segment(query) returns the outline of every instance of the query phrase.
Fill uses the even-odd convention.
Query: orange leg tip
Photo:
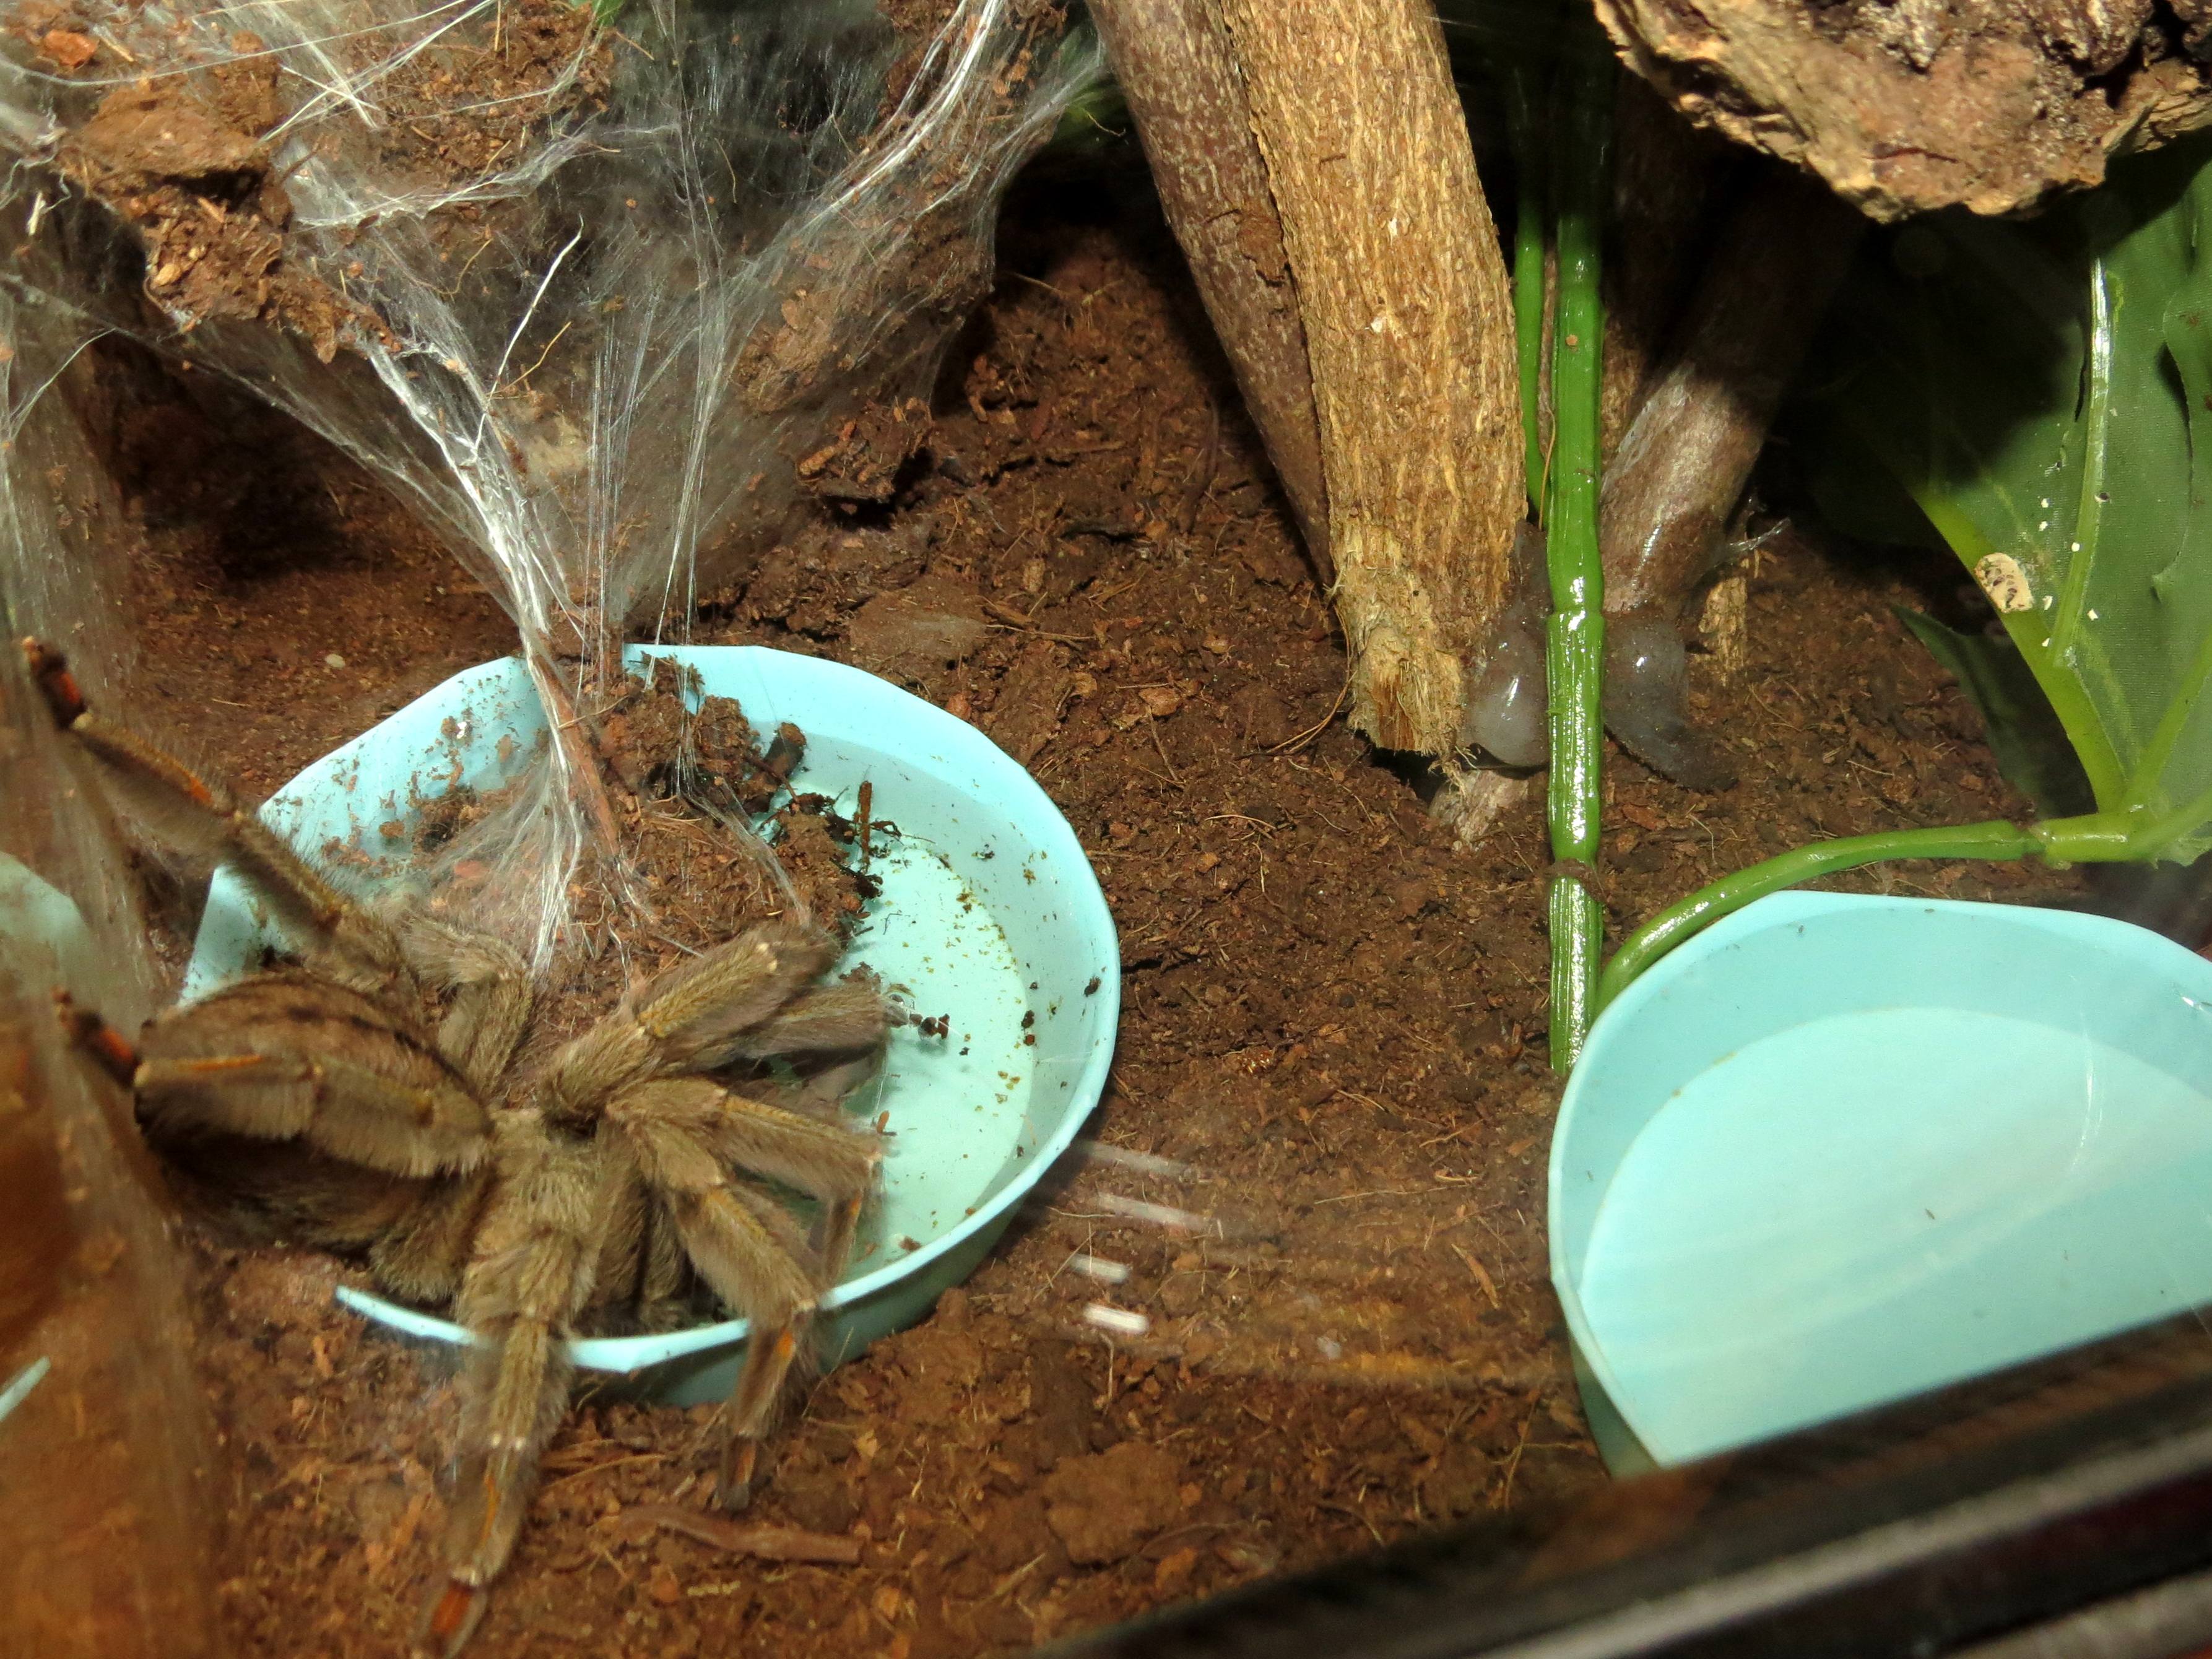
[[[428,1623],[428,1634],[441,1639],[453,1635],[465,1620],[474,1595],[469,1588],[457,1583],[448,1583],[434,1609]]]
[[[87,711],[84,700],[62,653],[36,638],[26,638],[21,642],[26,663],[58,726],[66,728]]]
[[[417,1644],[448,1659],[465,1646],[481,1619],[487,1593],[482,1589],[451,1580],[434,1594],[426,1613]]]
[[[133,1087],[139,1060],[134,1048],[94,1012],[79,1008],[65,988],[52,993],[56,1014],[69,1042],[87,1054],[123,1088]]]
[[[780,1359],[788,1358],[795,1350],[796,1340],[793,1333],[789,1328],[778,1332],[775,1350],[776,1357]]]
[[[757,1454],[757,1443],[750,1440],[733,1440],[726,1447],[721,1474],[715,1496],[720,1508],[732,1512],[742,1510],[748,1506]]]
[[[97,1062],[124,1087],[132,1087],[137,1070],[137,1057],[132,1048],[111,1028],[103,1024],[88,1036],[88,1046]]]

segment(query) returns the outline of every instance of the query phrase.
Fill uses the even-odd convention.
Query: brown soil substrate
[[[929,1320],[817,1382],[772,1443],[752,1523],[858,1540],[856,1565],[755,1560],[695,1534],[714,1453],[708,1413],[587,1399],[556,1441],[526,1536],[473,1650],[490,1659],[538,1653],[956,1656],[1002,1650],[1364,1549],[1450,1517],[1580,1495],[1603,1478],[1577,1411],[1544,1260],[1543,1170],[1557,1086],[1545,1064],[1544,835],[1532,800],[1468,850],[1431,821],[1419,793],[1342,726],[1342,646],[1156,220],[1056,218],[1031,208],[938,399],[933,469],[888,512],[822,520],[702,611],[697,640],[778,645],[874,667],[979,724],[1037,775],[1091,852],[1119,921],[1127,975],[1118,1060],[1087,1151],[1055,1173],[984,1268]],[[146,526],[134,715],[252,792],[262,792],[453,671],[510,647],[497,610],[369,480],[313,441],[216,398],[226,413],[186,473],[125,468]],[[1737,750],[1742,781],[1723,795],[1691,794],[1614,756],[1605,824],[1614,932],[1728,870],[1810,837],[2020,813],[1960,697],[1890,614],[1892,599],[1955,610],[1955,580],[1847,560],[1785,536],[1750,567],[1743,667],[1727,684],[1700,659],[1698,712]],[[313,1258],[214,1252],[207,1282],[206,1373],[230,1459],[221,1583],[239,1654],[391,1654],[432,1582],[453,1413],[450,1381],[330,1304],[333,1266]],[[2023,898],[2057,879],[2033,867],[1899,865],[1858,884],[1956,897]],[[146,383],[126,416],[141,434],[189,418]],[[1145,1336],[1109,1340],[1085,1305],[1145,1315]]]

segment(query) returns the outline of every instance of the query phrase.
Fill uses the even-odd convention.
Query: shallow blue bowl
[[[2018,907],[1804,892],[1762,899],[1665,956],[1603,1012],[1567,1087],[1551,1152],[1552,1274],[1565,1312],[1593,1428],[1615,1472],[1694,1459],[2143,1324],[2212,1298],[2212,964],[2149,931],[2097,916]]]
[[[944,1291],[971,1273],[1048,1165],[1067,1147],[1103,1091],[1120,1006],[1117,934],[1097,879],[1071,828],[1034,780],[979,730],[857,668],[762,647],[630,647],[629,662],[665,657],[698,671],[705,694],[735,697],[757,732],[795,721],[808,739],[793,786],[830,797],[849,816],[863,781],[872,785],[872,815],[897,827],[876,837],[872,870],[883,886],[848,960],[870,965],[921,1015],[947,1017],[949,1041],[896,1030],[866,1115],[887,1114],[891,1133],[882,1200],[866,1218],[852,1272],[827,1295],[815,1328],[831,1362],[924,1316]],[[262,815],[312,858],[336,842],[379,854],[380,827],[457,783],[495,790],[528,763],[547,722],[522,664],[510,658],[462,672],[305,770],[269,800]],[[629,1379],[625,1390],[687,1405],[725,1398],[735,1380],[749,1329],[744,1321],[726,1321],[664,1335],[576,1340],[570,1346],[579,1369]],[[256,965],[268,940],[246,890],[218,872],[185,986],[189,997]],[[461,1328],[432,1313],[344,1289],[341,1298],[386,1325],[441,1344],[465,1342]],[[330,873],[374,895],[375,882],[343,862]]]

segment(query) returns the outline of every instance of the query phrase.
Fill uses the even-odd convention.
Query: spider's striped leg
[[[169,1152],[201,1146],[211,1137],[301,1144],[344,1163],[406,1178],[467,1173],[481,1164],[488,1144],[489,1116],[459,1077],[417,1036],[413,1027],[367,997],[295,969],[256,974],[149,1021],[136,1048],[96,1014],[57,992],[56,1011],[72,1043],[134,1095],[135,1112],[150,1142]]]
[[[821,1199],[829,1212],[830,1245],[841,1259],[865,1200],[873,1188],[880,1152],[872,1139],[738,1097],[702,1079],[681,1079],[635,1085],[615,1097],[606,1108],[606,1124],[621,1133],[646,1182],[672,1217],[688,1257],[720,1297],[752,1322],[745,1364],[725,1414],[726,1437],[717,1498],[725,1508],[740,1509],[749,1498],[758,1442],[768,1429],[828,1277],[791,1215],[757,1185],[731,1173],[738,1168],[784,1182]]]
[[[741,1058],[745,1036],[775,1018],[835,957],[834,940],[811,927],[781,921],[764,925],[665,971],[627,998],[619,1010],[564,1047],[550,1064],[540,1095],[541,1104],[555,1119],[580,1126],[590,1121],[616,1092],[656,1076],[712,1070]]]
[[[27,668],[57,728],[96,765],[106,791],[167,841],[198,858],[229,862],[290,933],[311,967],[357,989],[370,990],[387,984],[412,988],[411,969],[389,927],[337,890],[218,781],[202,777],[156,744],[91,711],[61,651],[34,638],[20,642]]]
[[[543,1451],[566,1412],[571,1376],[565,1347],[576,1318],[591,1298],[611,1164],[592,1143],[547,1128],[535,1112],[502,1113],[495,1133],[496,1184],[453,1310],[476,1341],[464,1381],[459,1469],[444,1540],[447,1577],[426,1605],[418,1640],[441,1656],[457,1653],[481,1618],[489,1587],[504,1569],[520,1531]]]

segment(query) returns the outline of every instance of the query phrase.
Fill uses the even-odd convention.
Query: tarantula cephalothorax
[[[890,1016],[872,984],[817,981],[836,953],[830,936],[805,923],[767,924],[663,972],[538,1066],[515,1066],[534,1006],[526,965],[506,944],[415,913],[394,925],[347,900],[251,812],[147,741],[89,713],[58,652],[26,640],[26,659],[55,720],[115,796],[160,836],[238,870],[296,945],[297,964],[259,971],[149,1021],[135,1049],[91,1012],[56,997],[76,1041],[134,1094],[137,1118],[153,1145],[228,1200],[270,1218],[294,1240],[363,1254],[379,1282],[406,1300],[450,1304],[476,1340],[464,1380],[458,1468],[444,1544],[447,1575],[426,1606],[422,1638],[448,1654],[465,1642],[517,1538],[542,1449],[565,1412],[569,1388],[564,1339],[594,1316],[669,1320],[690,1273],[754,1325],[747,1361],[726,1412],[720,1502],[733,1509],[746,1501],[756,1452],[820,1292],[840,1273],[881,1161],[879,1142],[791,1097],[780,1105],[738,1092],[710,1074],[770,1057],[835,1056],[803,1093],[833,1103],[875,1066]],[[813,1195],[823,1208],[810,1240],[771,1183]]]

